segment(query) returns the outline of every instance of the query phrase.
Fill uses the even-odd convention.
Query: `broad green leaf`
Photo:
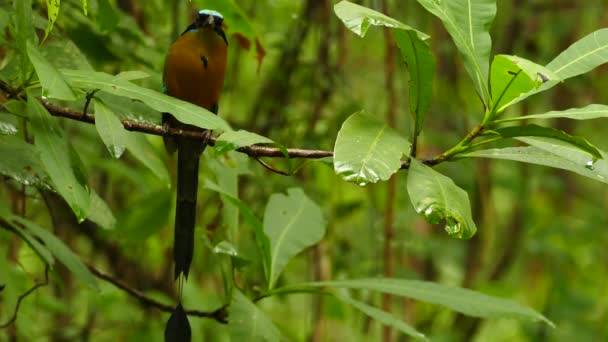
[[[89,215],[87,218],[101,227],[108,230],[114,229],[116,223],[116,219],[113,214],[107,203],[93,190],[90,193],[91,198],[90,199],[91,205],[90,203]]]
[[[541,321],[553,326],[552,322],[539,313],[532,309],[509,300],[490,296],[482,293],[463,288],[453,287],[425,281],[382,278],[371,278],[369,279],[358,279],[307,283],[296,285],[300,287],[313,287],[346,288],[356,290],[363,290],[376,291],[410,298],[424,302],[441,305],[470,316],[486,318],[514,318],[535,321]]]
[[[270,139],[254,133],[242,130],[237,131],[229,131],[224,133],[219,136],[215,144],[215,149],[218,154],[222,154],[227,152],[241,147],[250,146],[256,144],[272,144],[275,142]]]
[[[32,24],[33,19],[32,8],[32,0],[14,0],[15,15],[16,17],[13,35],[14,35],[17,48],[21,55],[20,76],[21,77],[20,81],[23,85],[29,77],[29,74],[32,69],[32,66],[28,57],[28,42],[38,42],[34,27]]]
[[[579,137],[570,135],[560,130],[549,127],[540,126],[532,124],[527,125],[506,127],[496,129],[491,131],[505,138],[526,137],[542,137],[554,139],[568,143],[586,152],[599,159],[602,159],[602,156],[597,148],[590,143],[586,139]]]
[[[335,14],[343,21],[347,28],[363,38],[370,26],[383,26],[393,29],[395,40],[406,63],[410,74],[410,109],[415,121],[415,135],[418,136],[422,128],[426,112],[430,106],[430,102],[432,95],[433,80],[436,67],[435,59],[426,40],[431,37],[383,14],[365,7],[346,1],[342,1],[334,6]]]
[[[27,48],[28,56],[35,68],[43,88],[42,96],[53,98],[69,101],[74,101],[76,97],[73,91],[63,78],[63,76],[44,58],[35,45],[28,41],[27,44]]]
[[[487,108],[490,103],[490,95],[488,87],[489,63],[492,43],[489,32],[496,13],[496,0],[490,0],[417,0],[421,5],[440,19],[451,36],[462,55],[465,68],[471,77],[478,93]]]
[[[53,266],[54,264],[54,258],[50,251],[41,243],[28,231],[12,223],[12,216],[8,208],[2,206],[0,209],[0,217],[4,219],[11,227],[16,234],[32,248],[32,249],[46,265]]]
[[[370,26],[383,26],[389,28],[396,28],[404,30],[409,30],[415,32],[419,39],[424,40],[428,39],[429,36],[379,12],[373,10],[366,7],[355,4],[348,1],[342,1],[334,6],[334,10],[336,14],[344,23],[348,29],[359,36],[364,37]]]
[[[153,109],[159,112],[166,112],[170,113],[181,122],[203,128],[222,131],[231,131],[229,125],[221,118],[203,108],[187,102],[169,96],[156,91],[138,86],[119,77],[100,72],[93,72],[74,70],[61,70],[64,76],[72,86],[92,90],[98,89],[119,96],[141,101]]]
[[[234,197],[238,197],[238,170],[223,163],[217,158],[212,158],[208,164],[210,169],[214,174],[217,181],[217,185],[227,193]],[[237,206],[233,205],[224,195],[219,195],[223,203],[222,212],[222,221],[228,228],[228,237],[233,238],[236,236],[239,223],[239,211]]]
[[[434,224],[438,224],[445,219],[445,228],[449,235],[461,239],[467,239],[473,236],[477,230],[476,226],[472,218],[469,198],[467,193],[453,182],[452,179],[442,175],[431,168],[412,158],[410,166],[407,183],[407,190],[414,209],[430,223]]]
[[[94,100],[95,112],[95,126],[99,135],[113,158],[119,159],[125,151],[126,137],[126,132],[121,122],[111,109],[105,105],[102,101],[96,99]]]
[[[279,342],[282,338],[281,333],[269,318],[250,300],[237,289],[235,288],[233,292],[233,301],[230,305],[230,314],[228,320],[228,329],[230,333],[231,341],[274,342]]]
[[[288,189],[287,196],[280,194],[273,194],[266,207],[264,218],[264,230],[270,242],[270,262],[267,277],[268,289],[272,289],[284,268],[293,257],[304,250],[320,241],[324,235],[326,223],[321,210],[314,202],[307,197],[301,189],[297,188]]]
[[[458,158],[486,158],[515,161],[561,169],[574,172],[581,175],[604,183],[608,183],[608,163],[605,158],[594,162],[587,153],[568,144],[563,143],[551,148],[556,154],[547,151],[533,146],[481,150],[458,155]],[[581,161],[575,161],[572,159],[580,159]]]
[[[592,33],[579,40],[570,46],[556,57],[553,61],[546,65],[546,68],[552,71],[562,80],[577,76],[587,72],[607,62],[608,62],[608,28],[603,28]],[[541,87],[519,98],[518,102],[534,94],[550,89],[559,83],[558,81],[550,81],[544,83]]]
[[[263,265],[266,272],[268,272],[270,261],[270,242],[268,237],[265,233],[263,224],[246,204],[239,199],[233,196],[208,179],[205,179],[205,188],[217,192],[232,204],[238,208],[244,219],[251,227],[253,230],[257,244],[263,259]]]
[[[91,273],[74,252],[52,233],[30,221],[24,219],[17,216],[13,215],[12,220],[21,224],[32,234],[40,238],[45,245],[55,258],[59,260],[63,264],[77,277],[96,290],[99,290],[95,277]]]
[[[0,174],[9,177],[18,182],[27,186],[34,186],[38,188],[50,190],[52,186],[50,179],[41,162],[40,155],[34,146],[14,136],[0,136]]]
[[[143,71],[134,70],[132,71],[123,71],[116,75],[116,78],[122,79],[128,81],[138,80],[148,78],[151,76],[149,74]]]
[[[388,180],[390,176],[399,170],[401,166],[401,158],[404,153],[409,153],[410,145],[408,141],[402,137],[385,123],[377,120],[364,112],[357,112],[349,117],[344,123],[338,134],[334,149],[334,171],[347,181],[356,183],[363,186],[369,183],[375,183],[381,180]]]
[[[63,131],[43,106],[39,103],[31,92],[28,92],[28,111],[32,130],[35,137],[35,145],[40,155],[41,161],[54,184],[56,189],[71,207],[79,221],[82,222],[87,216],[90,204],[90,195],[86,181],[80,173],[80,165],[78,165],[78,158],[73,153],[65,136]]]
[[[492,97],[492,112],[495,114],[501,112],[513,103],[517,102],[518,98],[536,89],[546,82],[555,81],[559,81],[559,78],[549,70],[532,62],[516,56],[502,55],[496,55],[492,64],[490,82]]]
[[[608,28],[604,28],[591,33],[573,44],[564,51],[548,64],[547,68],[551,70],[562,79],[567,79],[587,72],[602,64],[608,62]]]
[[[390,313],[369,305],[363,302],[359,301],[347,296],[337,295],[338,299],[346,304],[350,305],[386,326],[392,327],[411,337],[421,340],[428,340],[425,335],[418,331],[413,327]]]
[[[162,188],[134,199],[131,206],[118,215],[117,227],[120,227],[120,234],[130,241],[137,242],[144,241],[167,225],[169,218],[169,212],[168,208],[171,208],[174,200],[171,190],[167,188]]]
[[[551,111],[546,113],[529,115],[503,119],[499,121],[501,122],[537,119],[544,119],[563,118],[579,120],[587,120],[599,118],[608,118],[608,106],[600,104],[592,104],[585,107],[579,108],[573,108],[561,111]]]
[[[46,0],[48,19],[49,22],[46,29],[45,30],[45,35],[43,40],[47,40],[46,39],[51,31],[56,20],[58,16],[60,7],[60,1],[62,0]]]
[[[126,146],[133,156],[153,172],[156,177],[160,180],[162,184],[168,188],[170,188],[171,184],[169,173],[165,164],[154,148],[147,140],[145,136],[139,133],[131,132],[126,132],[124,137],[126,142]]]
[[[110,0],[98,0],[98,12],[96,17],[96,21],[98,25],[100,31],[105,32],[111,31],[115,29],[119,22],[119,18],[118,15],[109,1]]]
[[[409,103],[410,111],[414,118],[415,126],[415,136],[419,135],[422,129],[426,113],[430,107],[433,90],[433,79],[435,75],[436,67],[436,62],[429,45],[411,30],[394,30],[395,39],[409,70],[410,80]]]

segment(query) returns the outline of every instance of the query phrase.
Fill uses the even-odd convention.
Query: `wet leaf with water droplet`
[[[408,192],[413,205],[417,212],[429,222],[433,224],[438,224],[442,221],[445,221],[445,229],[450,236],[463,239],[472,237],[475,233],[477,229],[475,224],[472,219],[470,204],[467,193],[456,185],[451,179],[443,175],[413,159],[410,166],[407,185]]]
[[[363,186],[369,183],[375,183],[382,180],[388,180],[390,176],[399,170],[401,166],[401,158],[404,153],[409,153],[410,146],[409,142],[386,124],[364,112],[357,112],[349,117],[344,123],[338,135],[334,150],[334,171],[345,180]]]
[[[52,185],[48,175],[40,161],[40,156],[35,147],[14,136],[0,136],[0,153],[3,157],[0,160],[0,174],[8,177],[26,186],[33,186],[47,190],[52,190]]]
[[[552,139],[532,137],[523,137],[517,139],[533,146],[523,147],[516,147],[497,149],[480,150],[460,155],[460,157],[477,157],[510,160],[546,166],[571,171],[584,176],[604,183],[608,183],[608,155],[603,151],[599,151],[604,159],[599,159],[592,163],[592,168],[586,167],[589,162],[589,154],[568,143]]]

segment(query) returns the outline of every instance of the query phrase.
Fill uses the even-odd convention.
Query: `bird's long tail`
[[[205,145],[199,141],[191,140],[182,141],[178,144],[177,187],[177,199],[175,220],[174,245],[175,279],[177,279],[182,272],[187,279],[192,260],[194,247],[194,233],[196,217],[196,209],[198,181],[199,158]]]

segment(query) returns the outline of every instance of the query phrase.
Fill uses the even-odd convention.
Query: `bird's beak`
[[[213,15],[209,15],[207,18],[206,22],[203,24],[206,26],[213,27],[215,22],[215,19]]]

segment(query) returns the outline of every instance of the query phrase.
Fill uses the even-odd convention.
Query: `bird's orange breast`
[[[164,81],[168,95],[190,102],[210,110],[217,104],[224,82],[227,54],[227,46],[223,39],[212,30],[206,29],[201,29],[197,31],[186,32],[170,47],[167,57],[164,73]]]

